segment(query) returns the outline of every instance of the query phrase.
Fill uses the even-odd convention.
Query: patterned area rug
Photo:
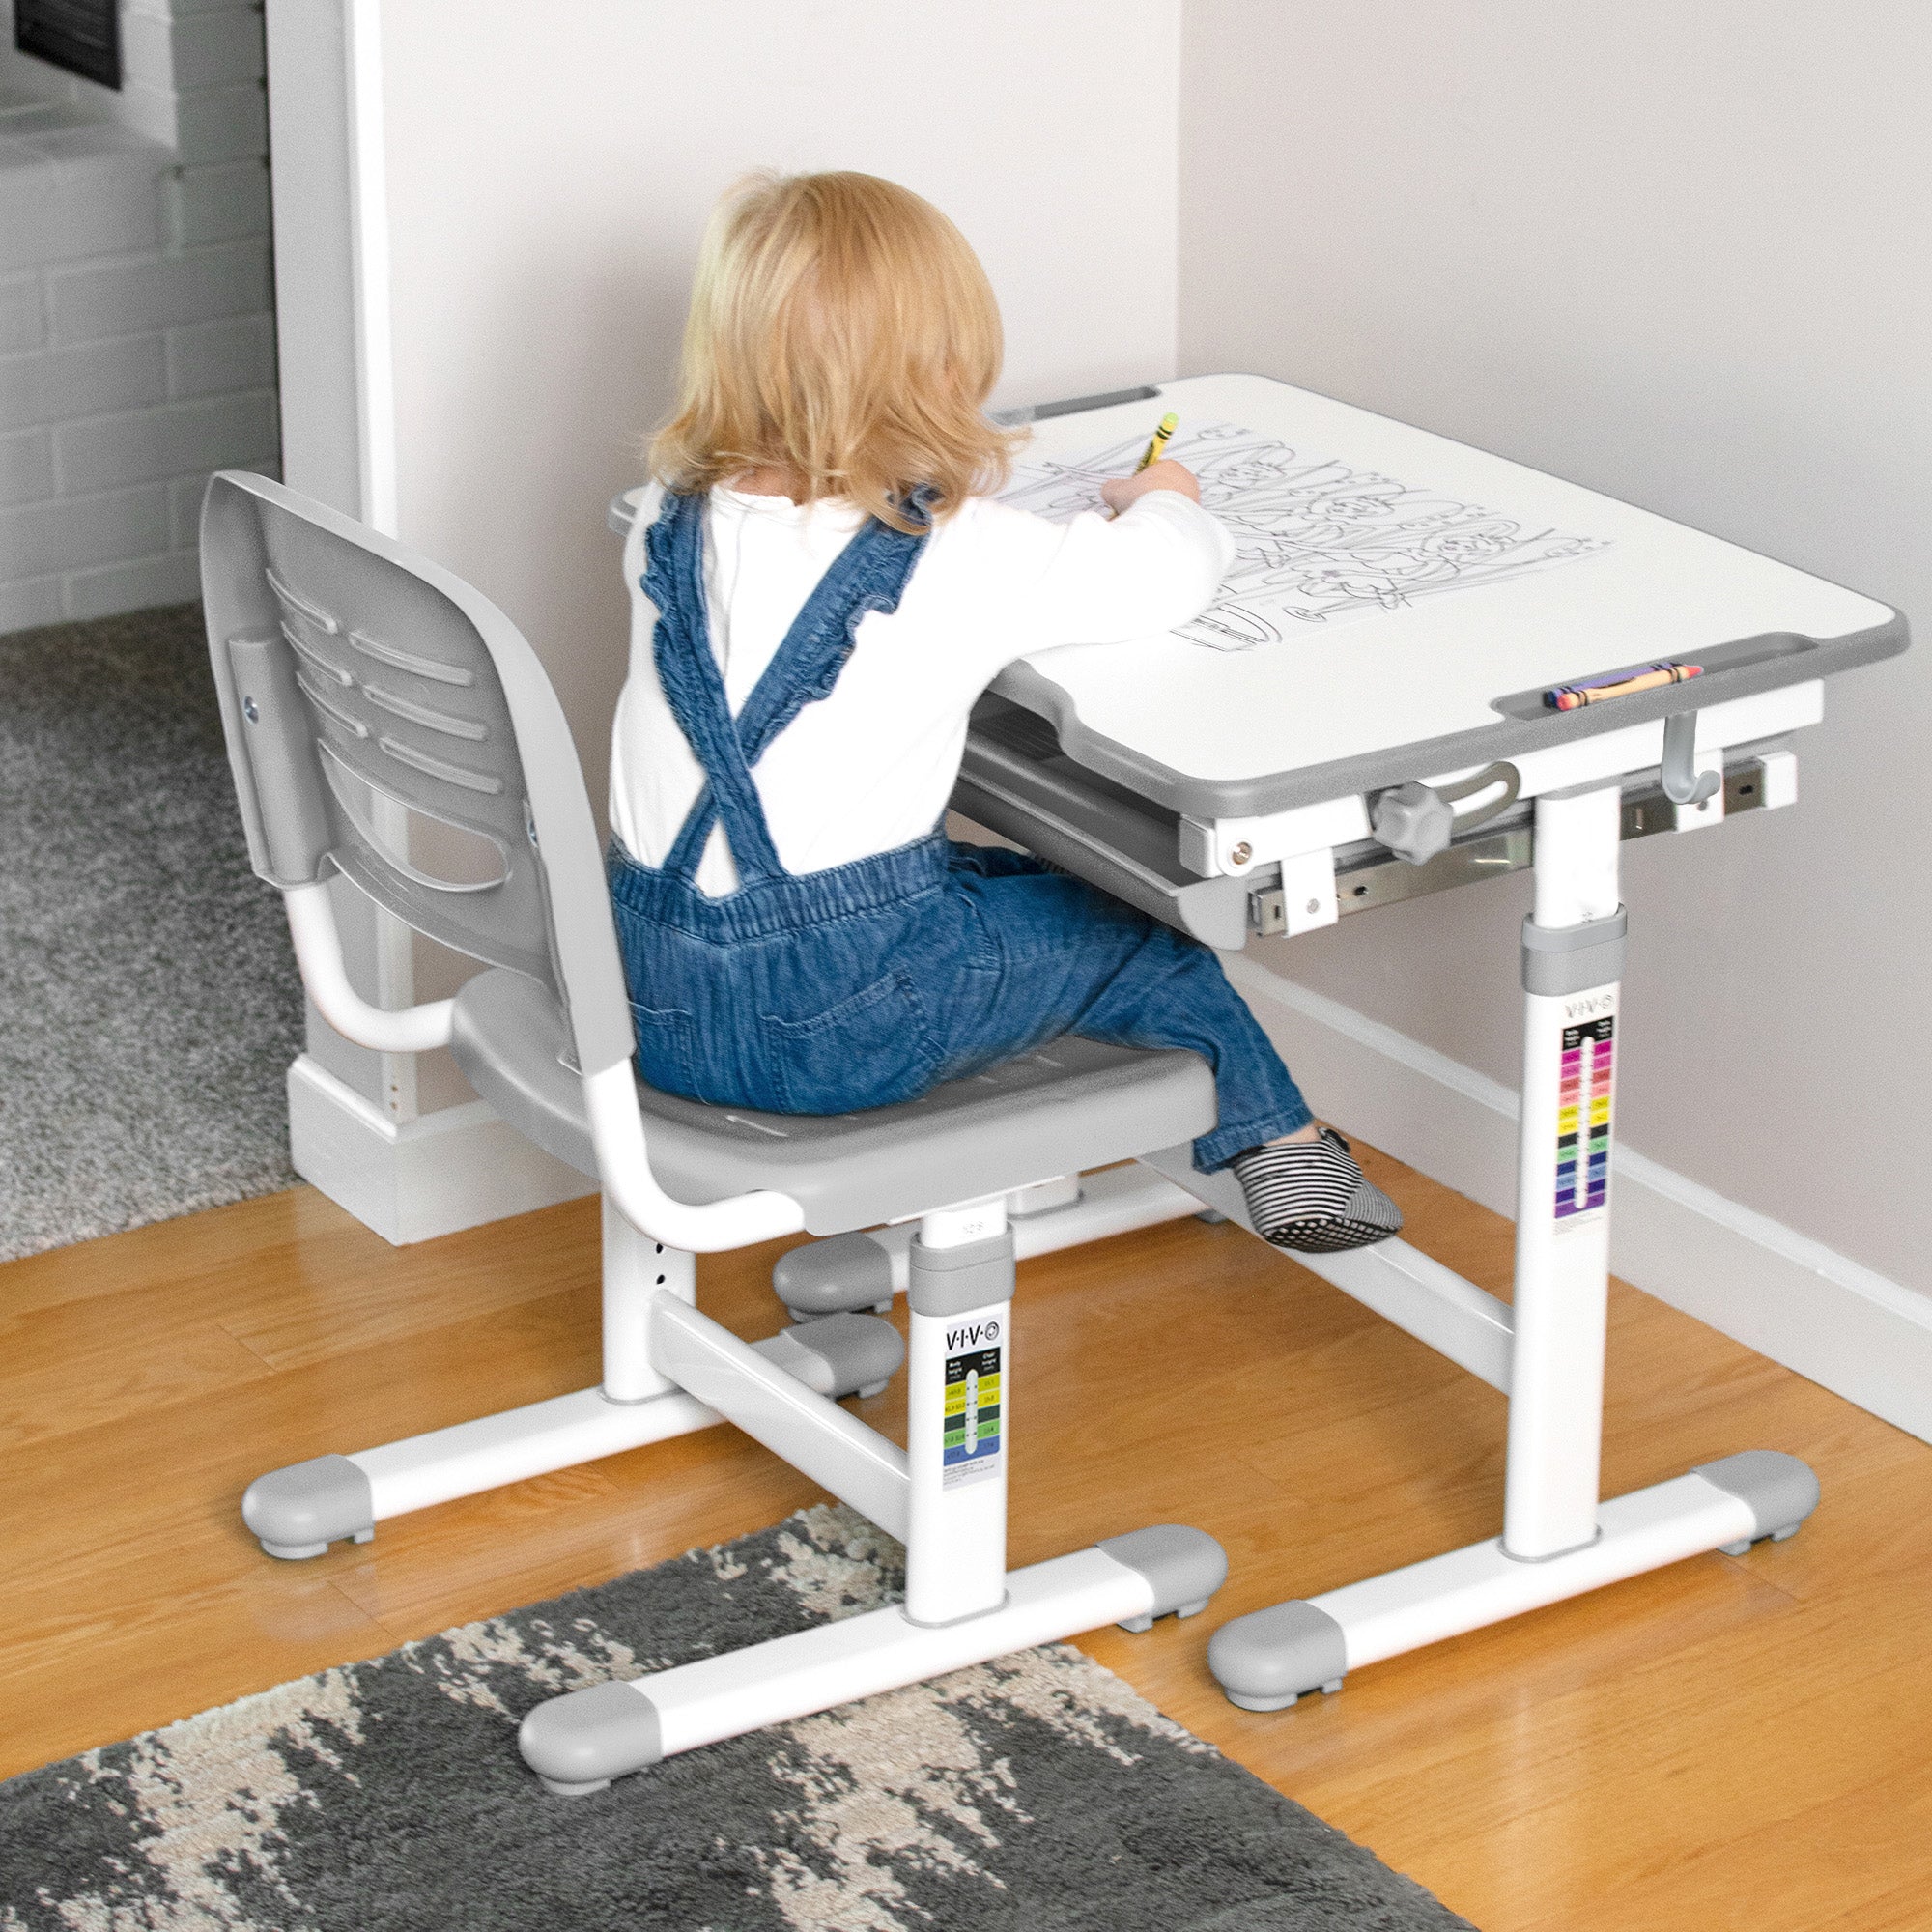
[[[278,896],[251,874],[228,767],[198,604],[0,635],[0,1261],[291,1186],[284,1077],[301,1043],[303,1003]]]
[[[0,1926],[11,1932],[1442,1932],[1468,1922],[1152,1709],[1118,1678],[1067,1645],[1049,1646],[679,1757],[585,1799],[550,1798],[520,1764],[513,1734],[521,1713],[550,1693],[736,1647],[893,1600],[901,1582],[899,1547],[844,1508],[815,1507],[766,1532],[283,1687],[0,1785]]]

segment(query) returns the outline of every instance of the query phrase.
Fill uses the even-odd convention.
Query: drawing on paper
[[[1238,552],[1215,605],[1178,633],[1212,649],[1241,650],[1275,641],[1302,626],[1329,625],[1412,604],[1427,596],[1492,583],[1597,554],[1609,540],[1573,535],[1332,459],[1319,458],[1265,433],[1223,422],[1178,434],[1165,452],[1197,472],[1204,503],[1232,530]],[[1070,458],[1020,458],[1003,500],[1056,520],[1100,507],[1099,483],[1130,471],[1146,445],[1138,437]]]

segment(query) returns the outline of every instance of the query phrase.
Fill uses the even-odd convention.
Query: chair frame
[[[505,616],[462,581],[374,531],[262,477],[224,471],[211,480],[202,525],[211,650],[254,869],[282,892],[303,983],[326,1022],[352,1041],[383,1052],[422,1052],[451,1043],[456,999],[388,1010],[366,1002],[349,981],[330,895],[334,860],[325,832],[296,839],[287,827],[301,818],[273,761],[299,760],[320,724],[271,634],[266,581],[286,607],[287,591],[267,569],[262,527],[281,516],[412,580],[458,611],[485,649],[510,708],[536,863],[549,877],[550,947],[603,1192],[603,1378],[599,1386],[346,1455],[325,1455],[259,1477],[242,1499],[243,1518],[271,1556],[316,1557],[340,1538],[366,1544],[384,1520],[728,1420],[907,1544],[906,1602],[627,1683],[598,1685],[539,1705],[523,1721],[524,1757],[553,1791],[581,1794],[674,1753],[1110,1622],[1145,1630],[1156,1616],[1199,1612],[1227,1574],[1213,1539],[1179,1524],[1143,1529],[1013,1572],[1005,1562],[1011,1373],[1009,1346],[1014,1259],[1203,1210],[1201,1200],[1152,1170],[1133,1165],[1091,1180],[1056,1175],[972,1201],[917,1203],[916,1233],[889,1243],[909,1305],[909,1447],[902,1448],[838,1405],[840,1395],[878,1390],[899,1364],[898,1334],[874,1315],[837,1312],[749,1345],[696,1309],[696,1257],[803,1231],[808,1210],[787,1193],[762,1188],[699,1205],[671,1198],[655,1178],[632,1061],[633,1033],[593,820],[567,725],[534,653]]]

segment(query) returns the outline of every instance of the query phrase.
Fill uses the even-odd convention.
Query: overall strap
[[[669,496],[646,538],[649,563],[642,587],[661,612],[653,639],[654,659],[667,700],[706,775],[704,783],[664,865],[665,872],[693,878],[714,824],[722,818],[742,885],[784,875],[750,769],[805,706],[830,696],[854,645],[857,626],[867,612],[895,611],[930,526],[911,536],[870,519],[854,534],[814,587],[734,721],[710,640],[702,577],[704,495]],[[923,492],[907,507],[924,522]]]
[[[641,585],[660,612],[653,636],[654,663],[665,696],[706,780],[663,869],[688,880],[693,877],[713,821],[721,815],[742,881],[782,874],[710,643],[702,575],[704,494],[667,494],[659,516],[646,533],[647,567]]]

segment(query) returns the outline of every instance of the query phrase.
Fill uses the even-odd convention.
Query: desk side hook
[[[1715,771],[1698,772],[1695,760],[1696,711],[1674,714],[1665,720],[1662,767],[1662,782],[1666,798],[1676,805],[1699,805],[1712,796],[1722,782],[1721,773]]]

